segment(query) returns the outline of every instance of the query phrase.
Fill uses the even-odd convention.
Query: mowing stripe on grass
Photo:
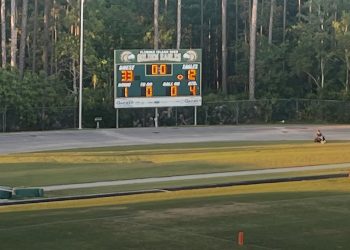
[[[329,179],[349,177],[349,174],[329,174],[327,175],[309,176],[291,177],[271,179],[266,179],[252,180],[233,182],[224,183],[216,184],[211,184],[195,185],[185,186],[165,187],[162,189],[158,189],[140,190],[134,191],[116,192],[110,193],[92,194],[84,195],[68,196],[48,198],[29,199],[21,200],[6,200],[0,201],[0,206],[18,205],[22,204],[41,203],[62,201],[75,200],[89,199],[98,198],[113,197],[122,196],[127,196],[139,194],[146,194],[163,192],[167,192],[189,190],[199,189],[218,188],[236,186],[245,185],[264,184],[285,182],[289,182],[311,180],[316,180]]]
[[[343,192],[350,193],[350,178],[342,178],[344,179],[315,181],[283,183],[264,184],[260,184],[248,186],[239,186],[219,188],[202,189],[179,191],[169,192],[165,193],[143,194],[128,196],[111,197],[90,199],[86,200],[78,200],[62,201],[46,203],[26,204],[20,205],[4,206],[0,207],[0,212],[6,212],[29,211],[55,209],[60,209],[105,206],[149,202],[183,199],[190,198],[196,198],[216,196],[239,195],[243,194],[281,192],[332,192]]]
[[[0,162],[3,164],[18,163],[37,163],[88,164],[126,164],[147,162],[151,162],[155,164],[162,164],[189,161],[205,161],[225,164],[235,162],[240,164],[245,163],[253,164],[260,167],[262,161],[264,166],[279,167],[301,166],[310,165],[310,158],[315,165],[341,163],[350,161],[350,156],[348,152],[349,143],[340,143],[338,142],[321,146],[309,143],[291,144],[281,144],[246,146],[239,147],[235,146],[229,147],[220,147],[216,145],[212,147],[201,147],[195,148],[188,144],[182,144],[182,149],[174,149],[164,146],[164,149],[153,151],[146,148],[139,150],[134,150],[126,151],[122,149],[113,151],[107,148],[106,151],[97,151],[83,152],[79,151],[73,152],[54,152],[22,154],[0,156]],[[289,161],[284,160],[289,159]]]
[[[112,181],[108,181],[89,183],[74,184],[60,185],[47,186],[41,187],[46,191],[53,191],[74,189],[91,188],[99,187],[114,186],[136,184],[154,183],[175,181],[188,180],[193,180],[213,178],[227,177],[244,176],[262,174],[284,173],[291,172],[301,171],[318,170],[325,170],[345,168],[350,168],[350,163],[344,163],[340,164],[323,165],[315,166],[296,167],[284,168],[280,168],[257,170],[252,170],[231,172],[204,174],[203,174],[176,176],[167,177],[149,178],[136,179],[126,180]]]

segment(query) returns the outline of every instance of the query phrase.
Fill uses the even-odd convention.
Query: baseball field
[[[336,178],[331,179],[225,187],[142,194],[125,196],[31,204],[4,206],[0,206],[0,235],[1,249],[350,249],[350,241],[348,237],[350,231],[350,178]],[[1,185],[14,187],[23,186],[46,186],[64,184],[97,182],[111,180],[132,180],[138,178],[158,177],[266,169],[339,164],[336,168],[322,170],[294,171],[286,173],[227,177],[141,184],[132,184],[94,188],[74,189],[47,192],[45,196],[50,197],[168,187],[232,182],[245,180],[344,173],[349,172],[349,166],[340,164],[350,162],[350,143],[337,141],[324,145],[300,142],[240,142],[181,144],[83,149],[50,152],[0,155]],[[243,245],[238,245],[237,236],[239,231],[244,233]]]

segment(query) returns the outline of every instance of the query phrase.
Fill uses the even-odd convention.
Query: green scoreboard
[[[132,108],[155,107],[192,106],[201,106],[202,102],[201,91],[201,86],[202,54],[200,49],[181,49],[179,50],[114,50],[114,56],[115,108]]]

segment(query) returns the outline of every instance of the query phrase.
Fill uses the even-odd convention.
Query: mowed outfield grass
[[[205,189],[83,200],[8,206],[0,206],[0,249],[142,249],[149,250],[166,249],[189,249],[193,250],[228,249],[350,249],[350,178],[310,181]],[[105,148],[9,155],[0,156],[0,185],[18,186],[20,185],[31,186],[151,177],[255,169],[341,163],[350,162],[350,144],[346,142],[335,142],[323,145],[306,142],[277,142],[263,143],[255,142],[245,143],[226,143],[184,144]],[[238,230],[243,230],[245,234],[245,245],[241,248],[235,244]],[[341,168],[337,171],[349,171]]]
[[[39,186],[90,182],[167,176],[232,171],[312,165],[329,164],[350,162],[350,142],[334,142],[323,145],[310,142],[293,142],[226,142],[164,145],[101,148],[91,149],[80,149],[61,151],[4,155],[0,155],[0,186]]]
[[[311,250],[350,249],[350,178],[316,181],[308,181],[196,190],[161,193],[87,200],[0,207],[0,235],[1,249],[24,249],[29,250],[52,249],[106,249],[169,250],[188,249],[192,250],[227,249],[276,249],[293,250],[300,249]],[[237,247],[236,240],[238,230],[245,231],[245,244],[241,247]]]

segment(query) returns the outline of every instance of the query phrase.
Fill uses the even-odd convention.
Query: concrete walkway
[[[203,142],[218,141],[269,141],[292,140],[313,140],[316,129],[321,129],[328,141],[341,140],[350,140],[350,125],[292,125],[281,124],[277,125],[245,125],[229,126],[163,127],[106,129],[63,130],[57,131],[33,132],[7,133],[0,133],[0,154],[43,151],[65,149],[113,146],[140,145],[175,143]]]
[[[300,172],[302,171],[321,170],[344,169],[350,169],[350,163],[344,163],[342,164],[321,165],[315,166],[294,167],[284,168],[279,168],[258,170],[254,170],[231,172],[216,173],[206,174],[186,175],[180,176],[162,177],[152,178],[136,179],[113,181],[106,181],[90,183],[73,184],[61,185],[48,186],[42,187],[46,192],[49,191],[67,190],[74,189],[93,188],[98,187],[115,186],[135,184],[155,183],[176,181],[204,179],[226,177],[246,176],[253,175],[260,175],[278,173]]]

